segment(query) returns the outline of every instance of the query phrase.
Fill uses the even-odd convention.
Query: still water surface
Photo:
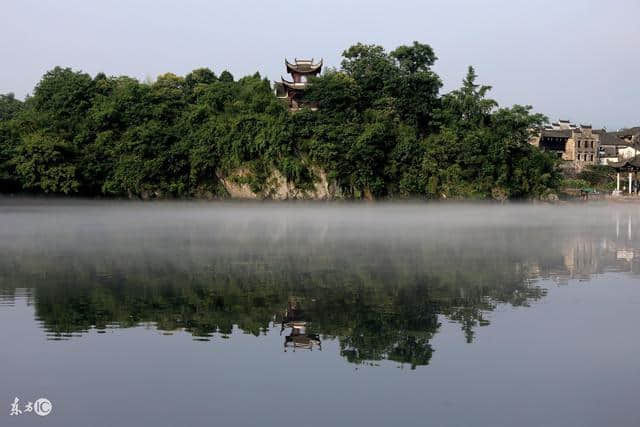
[[[265,425],[338,426],[432,425],[437,426],[640,426],[640,339],[640,208],[636,205],[516,206],[432,205],[309,205],[222,203],[132,203],[1,199],[0,210],[0,425],[93,426]],[[9,416],[15,396],[23,403],[45,396],[54,409],[46,418],[29,413]]]

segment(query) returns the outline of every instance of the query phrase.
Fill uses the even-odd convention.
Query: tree
[[[514,106],[510,109],[497,109],[498,103],[486,97],[492,87],[476,84],[477,74],[470,66],[461,88],[443,96],[440,110],[435,114],[442,131],[427,140],[427,154],[423,164],[425,174],[432,176],[430,192],[451,197],[493,198],[538,196],[559,184],[557,168],[553,159],[528,144],[531,129],[538,127],[547,119],[543,116],[530,113],[531,107]]]
[[[530,129],[540,125],[545,118],[531,113],[530,107],[498,108],[498,104],[487,96],[491,87],[477,84],[477,73],[470,67],[461,88],[440,96],[442,82],[432,68],[438,58],[430,45],[416,42],[389,51],[377,45],[357,43],[344,51],[341,66],[312,79],[304,97],[318,107],[291,114],[274,94],[269,81],[257,73],[236,79],[228,70],[217,75],[208,68],[197,69],[183,77],[167,72],[154,81],[142,82],[126,76],[112,77],[99,72],[94,78],[80,71],[58,67],[46,72],[30,97],[23,103],[10,94],[0,96],[0,192],[10,192],[21,188],[29,191],[136,197],[195,197],[225,194],[223,182],[236,177],[258,194],[268,195],[269,183],[282,178],[299,190],[313,189],[316,178],[324,174],[344,197],[468,197],[479,198],[536,197],[557,187],[559,177],[555,161],[527,143]]]
[[[11,120],[17,113],[21,111],[24,105],[20,100],[16,99],[14,93],[10,93],[6,94],[0,94],[0,122]]]
[[[14,93],[9,93],[5,95],[0,95],[0,193],[15,191],[20,187],[12,160],[15,155],[15,151],[19,143],[20,135],[13,119],[24,109],[24,103],[14,97]]]
[[[35,111],[47,116],[49,123],[49,129],[56,132],[70,141],[84,136],[86,114],[92,105],[95,87],[95,82],[87,73],[75,72],[69,68],[57,67],[46,73],[36,87],[31,101],[31,105]]]
[[[389,81],[392,81],[398,74],[398,68],[391,57],[387,54],[382,46],[372,45],[366,45],[358,43],[343,52],[342,71],[352,77],[359,87],[361,96],[358,103],[358,107],[361,111],[367,108],[374,106],[374,103],[380,104],[386,97],[385,90]]]
[[[412,46],[400,46],[389,55],[397,61],[401,72],[396,80],[391,83],[392,93],[397,99],[397,104],[398,113],[402,119],[417,127],[420,134],[425,135],[433,131],[433,115],[439,105],[438,96],[442,83],[438,75],[432,71],[431,67],[437,59],[433,50],[429,45],[414,42]]]
[[[234,77],[233,76],[229,71],[225,70],[220,74],[219,81],[223,82],[224,83],[231,83],[234,81]]]
[[[50,193],[60,193],[67,194],[76,192],[79,186],[76,175],[76,169],[72,162],[73,150],[72,145],[61,139],[40,133],[35,133],[24,136],[18,150],[15,158],[16,170],[25,189]]]
[[[431,46],[414,41],[412,46],[400,46],[390,53],[392,58],[396,59],[402,71],[407,74],[414,74],[420,72],[429,72],[437,59],[436,55]]]

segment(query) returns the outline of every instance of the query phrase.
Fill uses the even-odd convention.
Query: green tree
[[[22,110],[24,103],[17,99],[13,93],[9,93],[7,94],[0,94],[0,122],[11,120],[16,114]]]
[[[0,95],[0,193],[11,192],[16,191],[20,186],[19,181],[16,176],[14,165],[12,160],[16,154],[16,150],[19,144],[20,134],[16,128],[14,118],[24,109],[24,103],[14,97],[14,93],[9,93],[5,95]]]
[[[62,139],[45,135],[41,133],[33,133],[23,137],[15,158],[16,170],[25,189],[50,193],[62,193],[67,194],[76,192],[79,186],[76,175],[76,169],[72,162],[72,158],[74,154],[72,145]]]
[[[498,108],[497,102],[487,97],[490,87],[476,84],[476,73],[471,67],[460,89],[440,96],[441,80],[432,68],[437,58],[430,45],[414,42],[388,52],[381,46],[357,43],[344,51],[340,69],[330,69],[312,80],[304,97],[316,107],[290,114],[274,94],[269,81],[256,74],[236,79],[227,70],[217,75],[207,68],[197,69],[183,77],[166,72],[154,81],[144,82],[125,76],[111,77],[99,72],[94,78],[83,72],[57,67],[46,73],[24,104],[11,95],[0,96],[0,191],[7,192],[23,188],[31,191],[76,193],[83,196],[176,197],[225,196],[223,180],[233,179],[268,197],[272,182],[283,178],[300,190],[312,189],[321,171],[345,197],[467,197],[478,198],[537,197],[559,186],[556,161],[526,143],[530,131],[545,120],[527,107]]]
[[[511,108],[498,109],[498,103],[486,96],[492,87],[476,84],[477,74],[470,66],[461,88],[443,96],[440,108],[436,115],[441,131],[427,139],[427,153],[423,163],[424,173],[432,177],[429,191],[435,196],[441,195],[457,198],[494,198],[538,196],[551,188],[556,188],[559,182],[556,164],[552,158],[528,144],[531,129],[538,127],[546,120],[543,116],[530,113],[531,107],[515,106]]]

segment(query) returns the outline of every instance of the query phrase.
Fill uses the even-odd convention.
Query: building
[[[604,165],[617,162],[619,161],[619,157],[621,150],[628,146],[625,140],[619,138],[615,132],[607,132],[605,129],[596,131],[600,136],[600,146],[598,154],[599,156],[599,164]]]
[[[630,159],[640,155],[640,127],[632,128],[614,132],[608,132],[604,130],[600,131],[594,131],[600,133],[601,143],[599,153],[600,160],[599,164],[608,165]]]
[[[593,130],[591,125],[576,125],[567,120],[560,120],[559,122],[555,122],[534,134],[530,140],[530,143],[544,150],[556,153],[558,157],[564,161],[565,167],[581,170],[587,165],[595,165],[599,163],[600,133]]]
[[[628,145],[640,145],[640,127],[632,127],[634,128],[625,129],[615,132],[616,136],[621,139],[628,143]]]
[[[614,132],[610,132],[605,129],[594,130],[591,125],[579,125],[573,124],[568,120],[560,120],[547,126],[535,133],[530,139],[530,143],[542,149],[556,153],[564,161],[565,167],[579,171],[588,165],[605,165],[617,163],[640,155],[640,127],[632,128]]]
[[[640,127],[634,127],[632,128],[626,129],[619,131],[615,133],[620,140],[624,141],[623,145],[619,148],[618,153],[618,162],[633,159],[640,155]]]
[[[285,59],[285,63],[287,71],[292,77],[292,81],[285,80],[282,76],[280,82],[275,82],[274,86],[275,90],[276,96],[281,99],[286,103],[290,110],[295,111],[305,106],[315,110],[315,106],[310,103],[305,101],[303,96],[311,77],[319,75],[323,65],[322,59],[319,63],[313,63],[313,59],[309,60],[303,60],[295,59],[294,64]]]

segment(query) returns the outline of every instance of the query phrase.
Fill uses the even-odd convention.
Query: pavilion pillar
[[[621,173],[617,172],[617,192],[620,192],[620,174]]]
[[[632,174],[630,171],[628,177],[629,181],[628,192],[630,194],[632,194]]]

